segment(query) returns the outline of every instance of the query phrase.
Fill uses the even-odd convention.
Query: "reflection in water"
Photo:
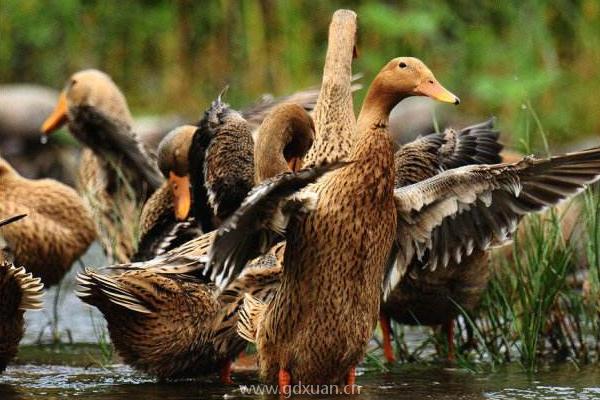
[[[362,387],[360,396],[334,396],[339,399],[416,399],[425,398],[438,400],[475,399],[600,399],[600,391],[596,377],[600,376],[598,368],[587,367],[577,371],[568,365],[530,377],[523,373],[516,367],[492,374],[474,374],[461,370],[421,364],[399,366],[389,373],[363,371],[357,381]],[[65,397],[85,394],[85,399],[128,400],[137,400],[157,398],[166,399],[197,399],[201,398],[236,399],[265,398],[260,396],[248,394],[239,389],[241,384],[248,388],[257,384],[253,373],[234,374],[235,385],[224,386],[215,379],[161,383],[142,376],[126,366],[115,366],[108,369],[59,366],[39,366],[25,365],[9,367],[4,375],[0,376],[0,400],[29,399],[37,397]],[[321,399],[327,396],[297,396],[297,398]]]

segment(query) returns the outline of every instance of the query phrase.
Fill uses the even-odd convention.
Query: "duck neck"
[[[389,121],[389,116],[391,111],[405,96],[400,94],[387,92],[382,89],[378,79],[376,78],[370,87],[364,100],[357,122],[357,135],[365,133],[374,128],[383,128],[387,129]]]
[[[360,177],[354,180],[361,187],[361,191],[365,193],[376,202],[384,201],[393,195],[394,172],[394,146],[388,132],[389,113],[394,106],[399,101],[398,97],[382,96],[372,87],[368,93],[357,121],[357,130],[355,134],[356,139],[350,157],[353,162],[350,167],[354,169],[355,176]]]
[[[284,157],[284,149],[293,134],[292,129],[288,121],[282,120],[275,120],[265,129],[261,129],[258,134],[257,140],[255,144],[255,178],[257,183],[289,170],[288,164]]]

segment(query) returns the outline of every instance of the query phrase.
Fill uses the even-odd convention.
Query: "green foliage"
[[[35,0],[3,0],[0,4],[0,82],[37,82],[59,88],[71,73],[82,68],[95,67],[107,71],[123,89],[135,112],[176,112],[196,118],[227,82],[231,86],[228,99],[237,105],[253,100],[265,91],[279,94],[319,83],[330,17],[335,8],[345,7],[357,10],[359,17],[359,57],[354,70],[364,72],[367,83],[387,60],[397,55],[413,55],[425,60],[444,84],[464,100],[456,112],[463,117],[497,115],[503,128],[505,142],[510,142],[510,133],[520,130],[521,105],[529,101],[544,119],[551,141],[558,143],[599,132],[600,82],[600,4],[595,0],[557,1],[538,0],[497,2],[456,0],[383,2],[371,0],[321,2],[260,0],[254,1],[212,0],[199,3],[189,0],[136,0],[121,2],[90,0],[43,1]],[[357,96],[359,102],[365,91]]]

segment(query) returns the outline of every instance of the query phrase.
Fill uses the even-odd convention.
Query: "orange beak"
[[[300,170],[302,167],[302,159],[298,157],[292,157],[288,162],[288,166],[292,172],[296,172]]]
[[[68,120],[67,113],[67,101],[66,96],[64,90],[60,95],[58,101],[54,110],[50,116],[45,120],[41,128],[42,133],[49,134],[63,126]]]
[[[185,220],[188,216],[191,206],[190,181],[188,176],[181,177],[170,171],[168,181],[172,189],[174,205],[175,215],[176,219],[180,221]]]
[[[437,80],[433,79],[429,79],[424,81],[420,84],[414,90],[415,94],[423,96],[427,96],[439,101],[443,102],[452,103],[456,105],[460,104],[460,99],[452,93],[443,87]]]

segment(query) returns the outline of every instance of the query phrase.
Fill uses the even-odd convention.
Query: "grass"
[[[93,353],[89,351],[87,353],[87,357],[93,364],[103,368],[106,368],[112,364],[115,357],[114,348],[110,340],[107,330],[102,324],[98,322],[91,309],[89,311],[90,320],[96,339],[97,347]]]
[[[456,304],[461,311],[456,330],[457,350],[457,363],[460,367],[474,371],[496,370],[502,364],[517,362],[526,372],[535,372],[550,362],[570,362],[576,365],[600,362],[600,186],[596,184],[577,197],[541,214],[529,215],[521,221],[512,245],[494,251],[490,266],[493,273],[477,311],[468,313]],[[395,345],[400,361],[418,361],[431,360],[431,348],[435,358],[445,360],[447,353],[446,339],[439,332],[428,329],[428,337],[421,344],[407,343],[405,335],[406,327],[395,325],[393,330]],[[521,128],[516,133],[520,149],[525,153],[531,153],[539,142],[546,155],[551,153],[546,135],[547,131],[530,101],[525,100],[521,108]],[[467,331],[472,331],[473,346],[469,343]]]
[[[122,262],[135,253],[140,236],[139,225],[142,207],[138,200],[135,191],[121,166],[111,160],[107,160],[109,174],[113,175],[114,185],[112,193],[106,193],[96,180],[81,182],[80,193],[92,212],[94,221],[98,231],[98,238],[102,245],[111,264]]]
[[[455,0],[384,2],[377,0],[350,0],[315,3],[295,0],[284,2],[237,2],[230,0],[212,0],[200,7],[189,1],[170,2],[136,0],[112,3],[72,0],[47,4],[37,1],[5,0],[0,3],[0,82],[36,82],[60,88],[71,74],[79,69],[93,67],[106,70],[123,89],[135,113],[180,113],[194,120],[227,82],[232,86],[228,99],[236,106],[252,101],[265,92],[280,94],[316,84],[320,81],[329,21],[334,10],[343,7],[356,10],[359,16],[358,58],[354,70],[365,73],[367,83],[390,58],[400,55],[415,55],[427,62],[441,82],[464,100],[459,110],[460,115],[498,116],[506,132],[518,130],[520,112],[514,106],[526,97],[545,119],[546,128],[556,142],[563,143],[599,132],[600,124],[596,112],[600,107],[600,99],[595,95],[600,89],[600,8],[595,0],[549,2],[538,0],[528,0],[517,7],[515,2],[479,2],[476,7]],[[86,26],[86,35],[81,34],[81,26]]]

